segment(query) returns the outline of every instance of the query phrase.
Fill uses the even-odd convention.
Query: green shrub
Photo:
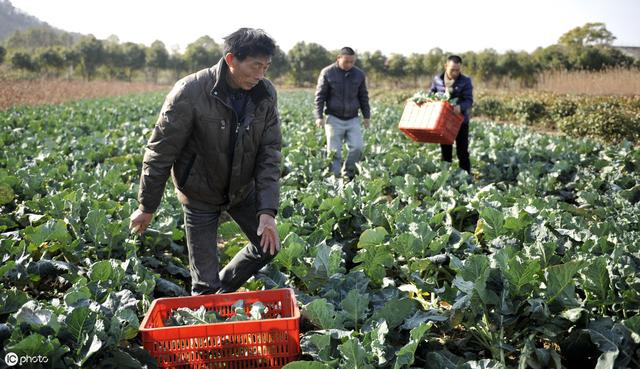
[[[556,120],[560,120],[567,117],[574,115],[579,105],[574,101],[567,98],[559,98],[554,100],[548,110],[549,115],[552,119]]]
[[[501,99],[493,97],[483,97],[474,103],[473,108],[473,114],[477,116],[484,116],[493,119],[502,119],[506,111],[505,104]]]
[[[522,99],[518,98],[511,102],[511,109],[519,122],[529,125],[542,120],[546,117],[547,114],[545,106],[541,101],[527,98]]]
[[[640,138],[640,114],[631,112],[620,107],[615,103],[605,102],[590,107],[586,106],[581,109],[578,109],[574,115],[566,117],[559,121],[559,127],[561,131],[569,135],[582,137],[585,136],[599,138],[612,143],[620,142],[626,139],[633,142],[637,142]]]

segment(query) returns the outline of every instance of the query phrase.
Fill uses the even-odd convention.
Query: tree
[[[124,62],[123,67],[128,80],[131,81],[134,72],[142,69],[145,65],[146,59],[146,55],[145,48],[137,44],[131,42],[127,42],[122,45],[122,49],[124,58]]]
[[[82,68],[83,76],[89,81],[95,74],[97,67],[104,62],[104,48],[102,42],[96,39],[93,35],[83,37],[77,46],[77,50],[80,57],[80,64]]]
[[[476,54],[476,75],[483,81],[491,81],[499,76],[498,59],[499,57],[497,53],[494,49],[486,49]]]
[[[68,78],[69,80],[74,73],[76,67],[80,64],[81,60],[80,55],[78,51],[72,48],[67,48],[62,50],[62,56],[64,61],[64,65],[68,68],[67,80]]]
[[[433,48],[424,56],[423,60],[425,73],[432,76],[441,72],[446,59],[445,55],[442,49],[438,48]],[[467,63],[465,59],[465,64]]]
[[[316,43],[311,43],[299,42],[293,46],[291,50],[289,50],[288,55],[290,66],[289,72],[295,84],[298,86],[313,84],[317,79],[320,70],[332,62],[331,54],[322,46]]]
[[[567,53],[566,46],[556,44],[545,48],[538,48],[531,55],[537,64],[541,66],[542,69],[559,71],[564,70],[570,70],[574,68],[574,66],[571,62]]]
[[[189,69],[189,70],[194,71],[209,67],[217,62],[222,56],[222,49],[213,39],[208,36],[202,36],[194,42],[188,45],[185,51],[184,58]]]
[[[157,83],[158,77],[158,71],[161,69],[165,69],[168,67],[169,59],[169,54],[163,42],[156,40],[151,45],[147,50],[146,55],[146,63],[151,73],[152,78],[155,84]]]
[[[53,71],[53,74],[57,76],[62,68],[64,68],[64,59],[59,50],[55,48],[48,48],[46,49],[42,49],[37,55],[37,61],[48,73]]]
[[[168,66],[174,73],[174,77],[176,80],[180,78],[182,74],[187,71],[187,63],[185,59],[181,54],[176,51],[169,55]]]
[[[574,28],[562,35],[557,43],[571,47],[582,47],[590,45],[611,45],[616,38],[611,32],[607,30],[605,24],[600,22],[594,23],[587,23],[583,26]]]
[[[425,64],[424,60],[426,55],[421,54],[413,53],[407,58],[406,65],[406,71],[407,75],[413,78],[414,86],[418,87],[418,82],[419,78],[425,74]]]
[[[0,46],[0,63],[1,65],[4,61],[6,54],[6,49],[4,47]]]
[[[13,68],[20,69],[27,71],[36,71],[36,64],[32,61],[30,54],[23,52],[15,52],[11,58],[11,64]]]
[[[394,81],[394,85],[397,86],[399,81],[407,75],[405,70],[407,63],[407,58],[400,54],[392,54],[387,61],[387,72],[388,76],[392,77]]]
[[[278,47],[277,47],[273,56],[271,64],[267,73],[270,79],[274,79],[283,76],[288,72],[289,68],[288,60],[287,59],[287,55]]]
[[[361,60],[362,66],[365,71],[367,75],[372,77],[372,80],[378,79],[382,79],[386,73],[386,69],[387,59],[385,55],[380,51],[378,50],[372,53],[364,52],[360,58]]]
[[[123,48],[117,37],[112,35],[103,42],[103,48],[104,46],[102,65],[105,69],[110,79],[124,79],[125,75],[124,71],[125,65],[125,58]]]

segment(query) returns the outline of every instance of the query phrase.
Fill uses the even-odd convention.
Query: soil
[[[44,79],[40,80],[0,80],[0,111],[14,106],[37,105],[103,97],[125,95],[135,93],[158,91],[168,92],[172,86],[149,83],[137,82],[111,81],[83,81],[49,80]]]

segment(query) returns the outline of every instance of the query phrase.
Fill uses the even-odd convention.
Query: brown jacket
[[[278,208],[281,152],[281,135],[275,87],[267,80],[263,80],[250,91],[244,120],[238,125],[238,132],[231,166],[229,155],[230,132],[234,113],[223,85],[228,68],[222,58],[217,65],[190,75],[178,81],[166,98],[154,130],[145,150],[138,197],[141,211],[154,212],[159,206],[169,174],[172,178],[180,203],[197,209],[218,211],[225,210],[243,200],[255,189],[257,214],[268,213],[274,215]]]

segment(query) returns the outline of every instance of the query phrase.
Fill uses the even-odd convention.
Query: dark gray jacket
[[[324,68],[319,75],[315,97],[315,102],[316,108],[314,113],[317,120],[323,117],[323,112],[345,120],[353,118],[358,116],[358,110],[360,109],[365,119],[370,119],[370,108],[365,75],[363,71],[355,66],[347,72],[339,68],[337,62]]]
[[[139,193],[140,209],[146,212],[154,212],[160,203],[167,179],[171,173],[180,203],[199,209],[217,211],[227,209],[243,200],[255,189],[257,202],[256,207],[258,214],[265,213],[275,214],[279,204],[279,186],[281,151],[281,135],[275,87],[267,80],[263,80],[250,91],[244,120],[238,125],[237,135],[231,163],[229,141],[234,113],[223,85],[228,68],[223,58],[217,65],[190,75],[177,82],[165,101],[152,135],[145,149]]]

